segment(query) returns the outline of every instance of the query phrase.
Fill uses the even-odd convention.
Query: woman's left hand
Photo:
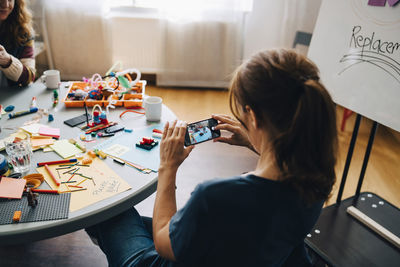
[[[180,121],[175,121],[170,125],[168,121],[165,125],[161,142],[160,149],[160,169],[165,168],[176,170],[188,156],[192,150],[193,150],[194,146],[184,148],[184,142],[187,123]]]
[[[10,56],[2,45],[0,45],[0,66],[3,67],[4,67],[10,64],[11,58],[11,56]]]

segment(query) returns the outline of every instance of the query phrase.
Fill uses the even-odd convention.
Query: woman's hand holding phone
[[[160,147],[160,168],[166,168],[176,170],[188,156],[194,147],[194,146],[184,148],[184,141],[186,132],[186,128],[187,124],[181,121],[174,121],[171,125],[168,121],[165,125],[161,142]]]
[[[220,115],[212,115],[212,119],[213,118],[219,121],[219,124],[214,128],[217,130],[224,130],[232,133],[233,134],[227,137],[223,136],[217,138],[212,141],[216,142],[221,142],[233,145],[244,146],[256,152],[253,147],[253,146],[250,142],[245,129],[240,122],[231,117],[227,115],[223,115],[219,114]]]

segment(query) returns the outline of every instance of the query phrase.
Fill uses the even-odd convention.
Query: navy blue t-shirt
[[[323,202],[319,202],[312,205],[307,205],[293,188],[281,182],[266,179],[250,175],[225,179],[215,179],[198,185],[186,205],[173,216],[170,222],[170,237],[173,251],[179,266],[279,266],[284,263],[293,250],[304,245],[304,239],[316,222],[320,214]]]

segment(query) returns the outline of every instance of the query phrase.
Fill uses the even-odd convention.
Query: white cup
[[[41,78],[41,81],[45,84],[48,89],[58,89],[60,84],[60,72],[57,70],[45,70]]]
[[[160,121],[162,112],[162,98],[160,97],[154,96],[150,96],[146,98],[145,97],[144,102],[145,114],[147,121]]]

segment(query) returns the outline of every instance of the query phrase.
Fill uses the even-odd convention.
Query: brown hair
[[[32,16],[26,5],[25,0],[15,0],[14,8],[5,21],[1,25],[0,30],[0,34],[5,37],[5,42],[4,46],[8,49],[13,48],[17,46],[23,45],[27,42],[33,37],[34,31],[32,27]]]
[[[328,92],[319,80],[319,71],[315,64],[305,57],[291,50],[282,49],[260,52],[238,68],[230,86],[230,103],[232,114],[246,127],[239,117],[238,108],[242,108],[244,113],[246,104],[254,111],[257,119],[268,131],[275,157],[276,163],[281,172],[280,180],[293,186],[307,202],[311,203],[315,201],[328,199],[336,178],[334,168],[336,163],[337,141],[336,115],[335,106]]]

